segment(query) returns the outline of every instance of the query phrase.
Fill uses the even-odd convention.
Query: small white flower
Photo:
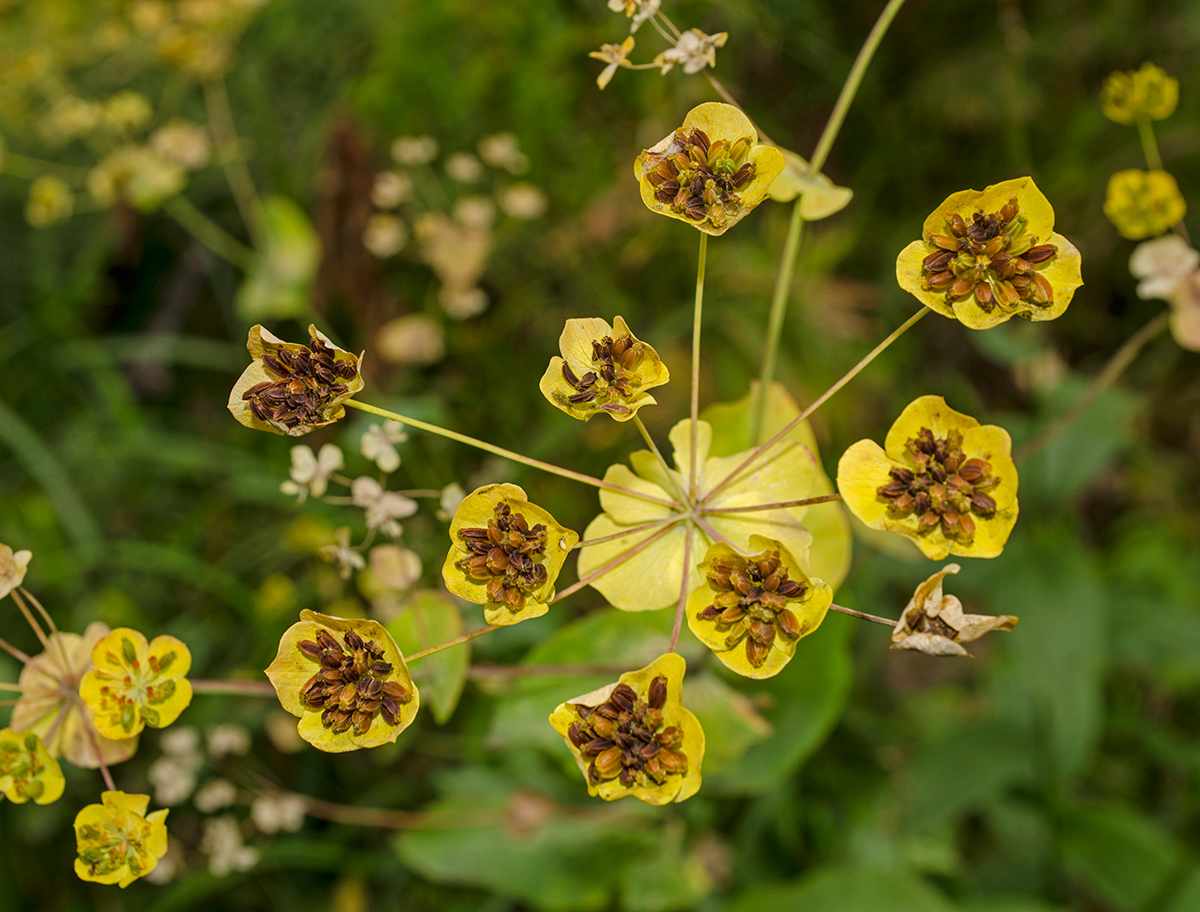
[[[528,158],[521,152],[516,136],[510,132],[502,132],[481,138],[477,147],[480,157],[491,167],[506,170],[513,174],[520,174],[528,170],[529,164]]]
[[[445,167],[447,175],[457,182],[464,183],[475,183],[482,175],[482,166],[478,159],[468,153],[459,152],[452,155],[446,161]]]
[[[280,487],[282,493],[298,496],[298,502],[303,502],[310,494],[315,497],[321,497],[327,489],[330,476],[344,465],[344,457],[340,448],[332,444],[324,444],[318,454],[314,454],[311,448],[306,445],[292,446],[291,454],[292,466],[290,472],[290,481],[283,482]]]
[[[161,736],[159,746],[164,753],[178,758],[195,758],[198,763],[204,759],[199,755],[200,739],[199,733],[195,728],[188,726],[173,726]]]
[[[196,774],[203,761],[198,753],[192,757],[166,754],[156,760],[148,769],[147,776],[155,791],[155,802],[160,805],[171,807],[182,803],[192,794],[196,787],[197,781]]]
[[[530,183],[522,182],[513,185],[505,190],[501,196],[500,204],[505,213],[512,218],[520,220],[527,220],[537,218],[543,215],[547,205],[546,198],[540,189]]]
[[[349,579],[355,569],[362,569],[365,565],[365,560],[362,554],[350,547],[350,527],[343,527],[335,531],[335,544],[320,547],[319,554],[324,560],[338,565],[340,574],[343,579]]]
[[[367,250],[379,259],[386,259],[395,255],[402,250],[408,239],[407,227],[401,219],[391,213],[374,213],[368,220],[363,235],[363,243]]]
[[[454,217],[462,224],[470,228],[484,230],[491,226],[495,217],[495,206],[490,199],[480,196],[468,196],[457,201],[454,206]]]
[[[462,486],[456,482],[447,485],[442,489],[438,514],[438,518],[443,521],[449,521],[466,495]]]
[[[456,320],[466,320],[478,315],[485,311],[489,303],[487,295],[481,288],[474,286],[445,285],[439,291],[439,302],[448,316]]]
[[[427,164],[435,158],[438,152],[438,143],[432,136],[425,135],[416,137],[408,136],[401,136],[394,141],[391,147],[391,155],[397,163],[409,166],[417,166]]]
[[[412,180],[406,175],[391,171],[384,171],[376,174],[371,194],[372,203],[378,208],[388,210],[395,208],[410,198],[413,188]]]
[[[208,163],[210,156],[210,144],[206,128],[188,121],[176,118],[169,121],[158,128],[150,137],[150,146],[163,158],[187,170],[195,170],[203,167]]]
[[[374,353],[388,362],[422,366],[435,363],[445,356],[445,335],[440,321],[430,315],[417,313],[401,316],[387,322],[379,330],[376,337]]]
[[[268,834],[280,832],[296,832],[302,828],[305,815],[305,803],[302,796],[290,793],[281,792],[257,797],[251,805],[251,817],[254,823],[261,832]]]
[[[5,596],[14,589],[18,588],[22,583],[32,556],[30,550],[25,550],[14,552],[10,546],[0,544],[0,599]]]
[[[212,758],[219,759],[229,755],[243,756],[249,752],[251,745],[251,737],[249,732],[244,726],[234,723],[225,723],[207,728],[206,735],[208,752]]]
[[[391,473],[399,467],[401,459],[394,445],[408,440],[402,422],[387,420],[383,425],[371,425],[367,431],[362,435],[360,447],[363,456],[375,462],[382,472]]]
[[[662,52],[656,56],[654,63],[660,67],[663,74],[667,73],[677,64],[682,64],[685,73],[692,74],[699,72],[706,66],[715,68],[715,49],[725,45],[729,33],[723,32],[713,35],[708,35],[698,29],[693,28],[681,34],[675,47]]]
[[[1139,298],[1170,300],[1176,293],[1184,279],[1200,265],[1200,254],[1177,234],[1168,234],[1161,237],[1141,243],[1134,250],[1130,259],[1129,268],[1134,277],[1141,280],[1137,288]]]
[[[219,877],[235,871],[249,870],[257,864],[259,855],[256,849],[245,846],[238,823],[234,817],[228,815],[217,818],[210,818],[205,821],[204,831],[200,847],[201,851],[209,857],[209,868],[212,874]]]
[[[351,492],[354,503],[366,511],[366,523],[369,528],[379,528],[384,534],[394,538],[400,534],[400,527],[395,521],[412,515],[418,510],[418,504],[413,500],[400,494],[388,491],[376,480],[367,476],[361,476],[352,483]],[[362,556],[357,555],[360,562],[361,568]]]
[[[625,12],[627,16],[632,18],[631,27],[631,32],[636,32],[640,25],[655,15],[661,5],[661,0],[609,0],[608,8],[615,12]]]
[[[237,798],[237,787],[231,782],[222,778],[212,778],[205,782],[195,794],[193,802],[198,810],[205,814],[210,814],[233,805]]]

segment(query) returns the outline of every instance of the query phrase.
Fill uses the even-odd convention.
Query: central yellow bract
[[[191,702],[192,688],[185,676],[190,669],[191,656],[186,644],[172,636],[159,636],[149,643],[141,633],[129,628],[117,628],[99,641],[92,651],[92,668],[84,677],[80,685],[80,695],[93,716],[97,732],[106,738],[127,739],[141,732],[145,724],[159,729],[171,724]]]

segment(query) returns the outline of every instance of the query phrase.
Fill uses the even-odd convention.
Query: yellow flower
[[[185,676],[190,669],[191,656],[186,644],[172,636],[159,636],[149,643],[141,633],[129,628],[117,628],[98,642],[92,652],[92,669],[85,674],[80,686],[80,695],[93,716],[96,730],[105,737],[115,739],[129,738],[140,733],[146,724],[159,729],[171,724],[191,702],[192,688]]]
[[[733,481],[714,494],[708,495],[744,462],[750,450],[726,457],[708,457],[713,432],[711,425],[701,420],[697,426],[697,481],[695,494],[682,498],[689,502],[705,501],[696,514],[701,521],[738,550],[749,551],[751,534],[777,540],[806,567],[812,538],[801,522],[807,508],[795,507],[731,513],[731,509],[808,498],[819,475],[815,459],[808,448],[788,440],[778,442]],[[580,548],[577,573],[583,578],[634,549],[642,549],[591,583],[613,606],[630,611],[654,610],[677,604],[683,584],[684,556],[690,507],[662,504],[603,488],[599,499],[605,512],[593,519],[583,534],[585,540],[606,538],[652,522],[664,521],[663,525]],[[670,431],[676,468],[667,473],[648,450],[631,454],[632,471],[623,465],[609,466],[604,481],[667,501],[687,492],[690,470],[690,422],[684,419]],[[695,589],[702,581],[696,570],[700,556],[714,541],[701,525],[694,526],[688,589]]]
[[[610,801],[632,795],[652,806],[684,801],[699,790],[705,743],[704,733],[696,717],[682,706],[682,681],[687,662],[676,653],[665,654],[640,671],[621,674],[619,681],[560,705],[550,717],[551,725],[564,739],[587,781],[589,794]]]
[[[283,709],[299,718],[298,733],[305,741],[325,752],[344,752],[394,742],[402,731],[414,721],[421,701],[399,648],[386,629],[376,621],[342,619],[305,610],[281,639],[277,656],[266,671]]]
[[[760,679],[775,676],[793,658],[799,639],[817,630],[832,603],[832,590],[823,580],[810,578],[796,558],[779,542],[752,534],[749,541],[751,554],[743,555],[722,542],[712,545],[699,568],[705,581],[690,594],[686,607],[689,628],[730,669],[749,678]]]
[[[52,803],[62,795],[66,783],[59,764],[49,753],[41,738],[33,732],[20,732],[7,728],[0,730],[0,791],[13,803],[24,803],[31,799],[40,805]]]
[[[26,220],[33,227],[40,228],[49,226],[68,218],[73,212],[75,201],[73,192],[68,184],[56,176],[49,175],[36,178],[31,184],[25,211]]]
[[[896,625],[892,635],[892,648],[914,650],[937,656],[971,656],[960,643],[971,642],[994,630],[1011,631],[1018,622],[1018,618],[1006,615],[998,616],[973,615],[965,614],[960,600],[952,595],[943,595],[943,578],[949,574],[957,574],[961,568],[956,564],[949,564],[919,585]]]
[[[588,56],[605,62],[607,65],[597,78],[597,86],[602,90],[606,87],[619,67],[628,67],[633,66],[628,57],[634,46],[635,40],[631,35],[620,44],[602,44],[599,51],[590,52]]]
[[[642,406],[657,402],[646,390],[669,382],[669,374],[654,348],[634,337],[622,317],[616,316],[613,326],[601,318],[569,319],[560,338],[561,357],[553,357],[539,385],[546,398],[555,406],[575,418],[585,421],[604,411],[618,421],[630,420]]]
[[[228,408],[238,421],[248,427],[291,436],[301,436],[340,419],[345,413],[344,403],[364,386],[360,371],[360,358],[336,346],[313,326],[309,326],[310,341],[307,345],[285,342],[256,324],[249,331],[247,347],[253,360],[236,383],[230,395]]]
[[[1166,118],[1172,114],[1176,107],[1178,99],[1178,81],[1168,76],[1165,71],[1147,61],[1137,71],[1116,71],[1109,75],[1101,89],[1101,101],[1104,115],[1118,124],[1131,125]]]
[[[1104,213],[1124,238],[1138,240],[1162,234],[1183,219],[1187,210],[1186,203],[1173,176],[1166,171],[1158,170],[1143,171],[1136,169],[1129,169],[1112,174],[1107,185]]]
[[[889,430],[883,449],[870,439],[857,442],[839,460],[837,484],[848,508],[870,528],[890,531],[913,540],[928,559],[940,560],[951,554],[972,557],[994,557],[1000,554],[1017,518],[1017,472],[1011,456],[1011,439],[1005,430],[996,426],[981,426],[975,419],[950,409],[940,396],[924,396],[910,403]]]
[[[513,484],[495,484],[479,488],[462,500],[455,511],[449,532],[452,544],[442,569],[444,581],[451,592],[471,602],[485,606],[485,618],[489,624],[504,626],[544,615],[554,595],[554,584],[568,555],[579,539],[576,533],[562,526],[545,510],[529,502],[523,489]]]
[[[958,320],[971,329],[987,329],[1018,315],[1032,321],[1047,321],[1062,315],[1081,282],[1079,251],[1064,237],[1053,232],[1054,212],[1049,202],[1029,177],[1023,177],[990,186],[983,191],[967,190],[950,195],[924,222],[921,240],[909,244],[898,256],[896,269],[899,285],[937,313]]]
[[[688,113],[683,124],[651,149],[643,151],[636,160],[634,171],[644,203],[652,210],[687,223],[710,235],[721,235],[766,198],[772,184],[784,168],[784,156],[773,146],[759,145],[756,129],[743,112],[728,104],[710,102],[698,106]]]
[[[28,549],[15,552],[9,545],[0,544],[0,598],[22,585],[32,554]]]
[[[23,693],[14,708],[10,724],[17,730],[34,732],[44,739],[49,754],[54,757],[63,756],[74,766],[87,769],[98,769],[101,758],[107,766],[128,760],[137,751],[138,737],[113,740],[94,733],[91,714],[84,704],[79,692],[82,679],[92,667],[91,657],[95,645],[110,632],[106,624],[95,622],[88,626],[83,635],[61,631],[50,635],[46,651],[34,657],[22,668],[18,681]]]
[[[81,880],[104,884],[117,883],[123,888],[154,869],[167,850],[166,808],[146,815],[150,796],[124,793],[120,791],[104,791],[101,804],[88,805],[77,814],[74,823],[78,856],[75,862],[75,872]]]

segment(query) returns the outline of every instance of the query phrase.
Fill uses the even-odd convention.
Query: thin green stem
[[[1148,121],[1140,121],[1138,125],[1139,136],[1148,166],[1151,170],[1162,170],[1163,166],[1152,124]]]
[[[688,523],[685,540],[679,598],[670,641],[669,652],[673,653],[676,648],[678,638],[680,633],[688,595],[688,584],[690,580],[690,567],[694,529],[693,523]]]
[[[702,511],[703,515],[715,514],[719,515],[737,513],[758,512],[779,509],[808,506],[840,501],[843,497],[839,492],[825,495],[802,499],[738,507],[722,508]]]
[[[830,608],[838,612],[859,619],[864,620],[894,628],[897,622],[895,619],[890,619],[873,615],[834,604],[830,604]]]
[[[25,653],[2,638],[0,638],[0,648],[7,652],[20,662],[27,663],[32,659]]]
[[[468,668],[467,676],[474,679],[483,678],[521,677],[561,675],[621,674],[629,670],[627,666],[612,664],[543,664],[539,665],[473,665]]]
[[[647,494],[607,482],[600,479],[570,470],[539,460],[533,459],[475,438],[442,428],[438,426],[352,399],[343,404],[368,413],[398,421],[415,428],[466,444],[516,462],[583,483],[663,505],[677,508],[681,506],[673,501]]]
[[[803,232],[804,221],[802,211],[803,193],[795,201],[783,252],[779,267],[769,316],[766,347],[756,399],[752,412],[751,443],[757,446],[761,441],[769,390],[775,374],[783,325],[793,280],[797,256]]]
[[[177,196],[165,202],[163,209],[202,244],[215,254],[243,271],[250,271],[255,261],[254,251],[240,242],[215,223],[183,196]]]
[[[690,408],[690,440],[688,500],[694,501],[697,495],[697,461],[701,331],[708,234],[701,232],[698,263],[693,322],[691,391]]]
[[[1170,312],[1164,311],[1132,335],[1110,358],[1105,366],[1075,403],[1032,439],[1023,444],[1014,454],[1014,460],[1019,462],[1034,454],[1058,434],[1081,416],[1095,401],[1098,396],[1117,379],[1145,345],[1169,326]]]
[[[701,499],[700,504],[706,502],[725,487],[739,477],[741,473],[771,447],[783,438],[827,401],[901,336],[927,314],[929,309],[924,307],[887,337],[810,405],[770,439],[756,448],[737,468],[711,490]]]
[[[607,563],[556,594],[551,602],[557,602],[570,595],[629,560],[643,550],[669,532],[674,527],[672,523],[632,546]]]
[[[639,416],[635,414],[633,420],[647,445],[656,458],[671,486],[675,495],[682,501],[686,499],[676,483],[673,471],[667,462]]]
[[[6,150],[4,154],[2,171],[12,176],[27,179],[33,179],[45,173],[54,173],[65,180],[79,184],[85,180],[90,169],[83,167],[62,164],[32,157]]]
[[[500,628],[494,625],[489,625],[472,632],[433,646],[405,657],[406,663],[410,663],[477,638]]]
[[[59,632],[57,626],[48,612],[36,597],[30,591],[23,587],[20,587],[20,592],[36,609],[46,623],[48,628],[53,635]]]
[[[257,244],[261,239],[261,229],[258,216],[259,205],[257,193],[247,165],[233,119],[231,106],[226,86],[222,77],[218,76],[203,83],[205,103],[219,158],[239,211],[248,232]]]
[[[258,681],[227,679],[193,679],[189,681],[194,693],[216,695],[231,695],[257,697],[274,697],[276,692],[273,685],[268,681]]]
[[[905,0],[890,0],[869,34],[854,63],[810,161],[809,173],[814,175],[820,172],[829,154],[872,58],[890,25],[902,6]]]
[[[32,629],[46,651],[50,650],[50,643],[45,633],[37,622],[32,613],[19,594],[19,590],[14,589],[10,594],[28,624]]]

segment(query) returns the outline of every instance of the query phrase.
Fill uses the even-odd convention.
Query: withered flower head
[[[298,731],[303,739],[324,752],[342,752],[392,743],[415,718],[420,704],[418,692],[398,647],[386,629],[376,621],[343,619],[305,610],[282,637],[276,658],[266,671],[283,708],[299,718]]]
[[[554,595],[554,584],[570,551],[579,540],[576,533],[562,526],[545,510],[529,502],[523,489],[513,484],[495,484],[479,488],[465,498],[456,509],[449,531],[452,545],[442,568],[444,581],[451,592],[469,601],[485,606],[485,618],[490,625],[506,626],[545,614]]]
[[[784,168],[784,156],[773,146],[759,145],[757,132],[748,117],[737,108],[727,104],[710,102],[698,106],[688,113],[683,124],[651,149],[643,151],[636,160],[634,171],[644,203],[652,210],[687,223],[710,235],[723,234],[766,198],[772,184]]]
[[[337,347],[313,326],[308,326],[311,340],[307,345],[284,342],[258,325],[249,330],[247,346],[253,360],[240,377],[231,392],[228,407],[236,419],[245,426],[291,436],[301,436],[340,419],[346,414],[343,404],[364,386],[360,371],[360,358]]]
[[[965,190],[951,195],[925,220],[921,240],[909,244],[898,257],[896,270],[899,285],[937,313],[958,320],[971,329],[986,329],[1017,316],[1033,321],[1047,321],[1062,315],[1081,282],[1079,251],[1062,236],[1053,232],[1054,212],[1049,202],[1029,177],[1023,177],[990,186],[983,191]]]
[[[1010,454],[1012,440],[1003,428],[980,425],[974,418],[950,409],[940,396],[923,396],[909,404],[889,430],[883,448],[870,439],[854,443],[839,460],[837,484],[848,508],[870,528],[886,530],[912,539],[929,559],[940,560],[951,554],[973,557],[994,557],[1000,554],[1017,518],[1017,471]]]
[[[622,317],[616,316],[613,325],[600,318],[569,319],[560,338],[561,357],[553,357],[538,386],[551,403],[571,416],[585,421],[600,413],[606,413],[618,421],[630,420],[642,406],[657,403],[647,390],[669,382],[669,374],[654,348],[634,337]]]
[[[943,595],[943,578],[949,574],[957,574],[961,568],[956,564],[949,564],[919,585],[895,627],[892,636],[892,648],[914,650],[937,656],[968,656],[972,655],[960,644],[974,641],[993,630],[1012,631],[1019,619],[1008,615],[994,616],[964,614],[960,600],[952,595]]]
[[[824,581],[810,578],[795,557],[778,541],[752,534],[750,541],[751,555],[743,555],[721,541],[711,546],[699,568],[705,581],[690,594],[686,606],[689,628],[730,669],[749,678],[761,679],[776,675],[793,658],[799,639],[815,631],[825,617],[832,600],[832,591]]]
[[[9,545],[0,544],[0,599],[22,584],[32,555],[29,550],[14,551]]]
[[[687,665],[679,654],[667,653],[642,670],[621,675],[619,681],[560,705],[550,717],[550,723],[564,739],[587,781],[589,794],[610,801],[632,795],[649,804],[659,805],[686,800],[699,790],[705,743],[704,733],[696,717],[682,706],[682,680]]]

